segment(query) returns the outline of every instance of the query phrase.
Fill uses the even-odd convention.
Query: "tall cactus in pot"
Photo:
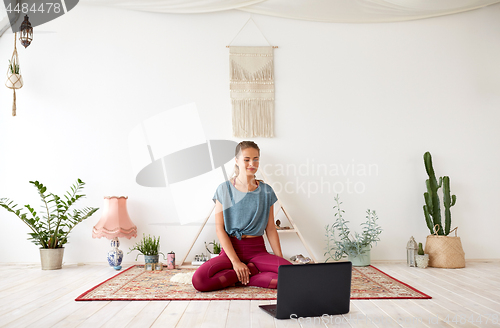
[[[452,194],[450,198],[450,180],[448,176],[444,176],[443,179],[443,202],[445,210],[445,228],[444,235],[448,235],[450,233],[451,221],[451,213],[450,208],[455,205],[456,201],[456,196]]]
[[[424,193],[425,204],[423,208],[426,223],[432,235],[434,232],[434,228],[437,224],[439,228],[438,233],[440,235],[449,235],[451,224],[451,214],[450,207],[454,206],[457,199],[455,195],[450,196],[450,180],[448,176],[443,177],[439,177],[439,181],[436,177],[432,164],[432,158],[430,153],[426,152],[424,155],[424,162],[427,173],[429,177],[426,181],[427,192]],[[445,226],[443,231],[443,228],[441,218],[440,201],[438,191],[443,185],[443,202],[445,209]]]

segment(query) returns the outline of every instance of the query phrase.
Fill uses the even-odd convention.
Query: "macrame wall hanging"
[[[232,105],[232,114],[233,136],[242,138],[251,137],[274,137],[274,59],[273,50],[278,47],[268,46],[229,46],[230,82],[230,94]],[[239,34],[252,18],[250,18],[237,35]]]

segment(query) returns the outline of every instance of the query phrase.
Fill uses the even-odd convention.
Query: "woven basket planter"
[[[425,253],[429,255],[429,267],[444,268],[465,268],[465,254],[462,247],[460,237],[456,236],[440,236],[435,234],[433,235],[428,235],[426,240]]]

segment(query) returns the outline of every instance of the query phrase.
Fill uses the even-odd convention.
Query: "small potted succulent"
[[[217,257],[220,254],[221,250],[221,245],[214,240],[214,241],[208,243],[208,245],[205,241],[205,246],[207,250],[211,255],[211,258]],[[211,245],[212,245],[212,251],[211,251],[208,246]]]
[[[352,266],[366,266],[370,265],[370,250],[373,244],[380,240],[378,236],[382,233],[382,229],[377,222],[378,218],[376,212],[368,209],[366,217],[367,221],[360,225],[364,226],[362,234],[356,232],[352,235],[347,225],[348,221],[344,220],[343,215],[344,211],[340,207],[341,203],[337,194],[335,198],[337,205],[333,207],[337,211],[335,214],[336,220],[334,224],[326,226],[327,250],[324,255],[329,257],[325,261],[332,259],[337,261],[347,256],[347,259],[352,262]],[[337,231],[339,240],[337,238],[336,233]]]
[[[139,255],[144,255],[145,261],[145,266],[151,265],[159,263],[159,254],[162,254],[166,261],[165,255],[160,251],[160,237],[156,238],[155,236],[148,235],[147,237],[143,233],[143,238],[131,248],[128,254],[135,250],[139,251],[139,253],[136,257],[136,262]]]
[[[424,250],[421,242],[418,245],[418,250],[417,254],[415,258],[417,267],[421,268],[425,268],[428,267],[429,259],[429,255],[424,253]]]

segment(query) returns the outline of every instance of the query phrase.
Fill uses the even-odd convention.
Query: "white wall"
[[[347,219],[357,231],[367,208],[376,209],[384,230],[379,243],[372,251],[372,259],[404,260],[406,243],[411,235],[423,242],[427,233],[422,210],[426,176],[421,155],[431,150],[437,174],[451,176],[452,191],[458,199],[453,211],[453,226],[458,226],[467,259],[500,258],[495,237],[500,229],[496,205],[499,194],[500,131],[497,127],[500,116],[500,4],[470,12],[438,18],[391,24],[326,24],[254,15],[254,19],[271,43],[280,47],[275,52],[276,98],[276,139],[254,138],[261,148],[261,158],[271,183],[277,187],[287,184],[289,192],[282,191],[279,196],[318,258],[323,259],[324,225],[333,222],[334,191],[327,192],[326,187],[346,188],[341,195]],[[228,88],[228,45],[250,14],[234,11],[194,15],[154,14],[80,5],[66,15],[36,28],[33,44],[19,53],[25,85],[17,94],[18,117],[11,117],[12,90],[0,87],[0,197],[8,197],[22,204],[39,205],[38,195],[27,181],[38,180],[49,186],[49,191],[62,194],[78,177],[85,181],[87,198],[79,205],[101,207],[104,195],[128,195],[130,215],[141,233],[161,235],[163,252],[174,250],[179,258],[184,255],[199,227],[179,225],[169,188],[147,188],[136,185],[128,149],[128,134],[143,120],[174,107],[193,102],[197,105],[207,139],[231,139],[231,113]],[[39,262],[36,246],[26,240],[28,229],[21,221],[2,209],[0,213],[0,262]],[[76,227],[66,248],[66,263],[104,261],[108,240],[91,238],[91,229],[101,215],[99,210],[92,218]],[[311,169],[320,165],[356,166],[356,172],[316,174]],[[12,34],[6,33],[0,40],[0,55],[5,66],[12,53]],[[283,237],[286,256],[302,250],[297,239]],[[283,174],[279,168],[302,168],[297,174]],[[216,234],[208,228],[200,240],[212,240]],[[371,175],[359,175],[358,168],[372,167]],[[122,240],[122,249],[128,250],[135,240]],[[314,191],[323,184],[323,193]],[[200,243],[192,254],[203,249]],[[131,253],[124,261],[134,261]],[[351,192],[356,184],[359,193]]]

